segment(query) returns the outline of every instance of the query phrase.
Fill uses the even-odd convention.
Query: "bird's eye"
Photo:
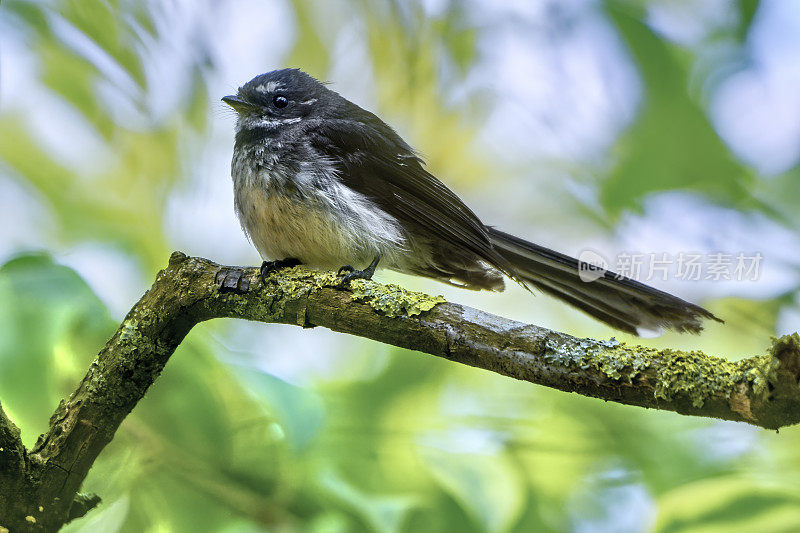
[[[278,94],[280,95],[276,95],[273,99],[273,105],[277,108],[283,108],[287,106],[288,104],[288,99],[283,95]]]

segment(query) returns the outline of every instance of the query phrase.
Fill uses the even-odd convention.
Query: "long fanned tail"
[[[705,309],[674,296],[625,277],[619,277],[610,271],[598,272],[598,278],[592,281],[583,281],[579,274],[580,263],[577,259],[529,242],[493,228],[487,228],[494,248],[513,268],[512,275],[525,285],[533,286],[578,308],[595,318],[615,328],[634,334],[639,334],[643,331],[658,331],[665,327],[680,332],[700,333],[703,319],[722,321]]]

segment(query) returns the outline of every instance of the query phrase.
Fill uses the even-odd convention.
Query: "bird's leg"
[[[260,274],[263,283],[265,281],[265,277],[272,272],[285,268],[292,267],[302,264],[300,260],[292,257],[271,261],[263,261],[260,270]]]
[[[344,287],[351,281],[354,279],[361,279],[370,280],[372,277],[380,260],[380,256],[378,254],[368,267],[363,270],[356,270],[350,265],[346,265],[340,268],[336,275],[342,275],[342,273],[347,272],[342,278],[339,284],[340,287]]]

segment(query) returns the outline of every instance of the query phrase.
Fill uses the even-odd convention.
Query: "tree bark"
[[[223,266],[175,252],[152,286],[128,314],[69,399],[58,406],[50,421],[50,428],[30,451],[23,447],[18,430],[0,408],[0,531],[53,531],[99,504],[99,497],[77,493],[96,457],[112,439],[118,427],[158,376],[172,353],[195,324],[214,318],[236,318],[309,327],[319,326],[422,352],[553,388],[620,403],[749,423],[772,430],[800,422],[800,337],[796,334],[774,339],[766,353],[735,362],[706,355],[698,351],[660,350],[608,340],[581,339],[533,325],[520,323],[436,298],[369,281],[355,280],[348,291],[338,288],[335,274],[314,272],[298,267],[273,273],[262,283],[258,269]]]

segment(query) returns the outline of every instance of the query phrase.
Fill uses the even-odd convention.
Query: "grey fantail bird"
[[[238,113],[232,168],[236,211],[244,229],[264,260],[262,275],[279,267],[303,264],[313,268],[338,269],[344,284],[355,278],[370,278],[378,265],[398,271],[423,276],[470,289],[504,290],[504,274],[529,289],[536,288],[576,307],[611,326],[630,333],[665,328],[696,333],[702,329],[701,319],[715,317],[703,308],[635,281],[606,271],[591,283],[580,280],[578,260],[485,225],[452,191],[425,169],[422,159],[389,125],[298,69],[281,69],[257,76],[232,95],[221,99]],[[356,271],[351,265],[367,266]]]

